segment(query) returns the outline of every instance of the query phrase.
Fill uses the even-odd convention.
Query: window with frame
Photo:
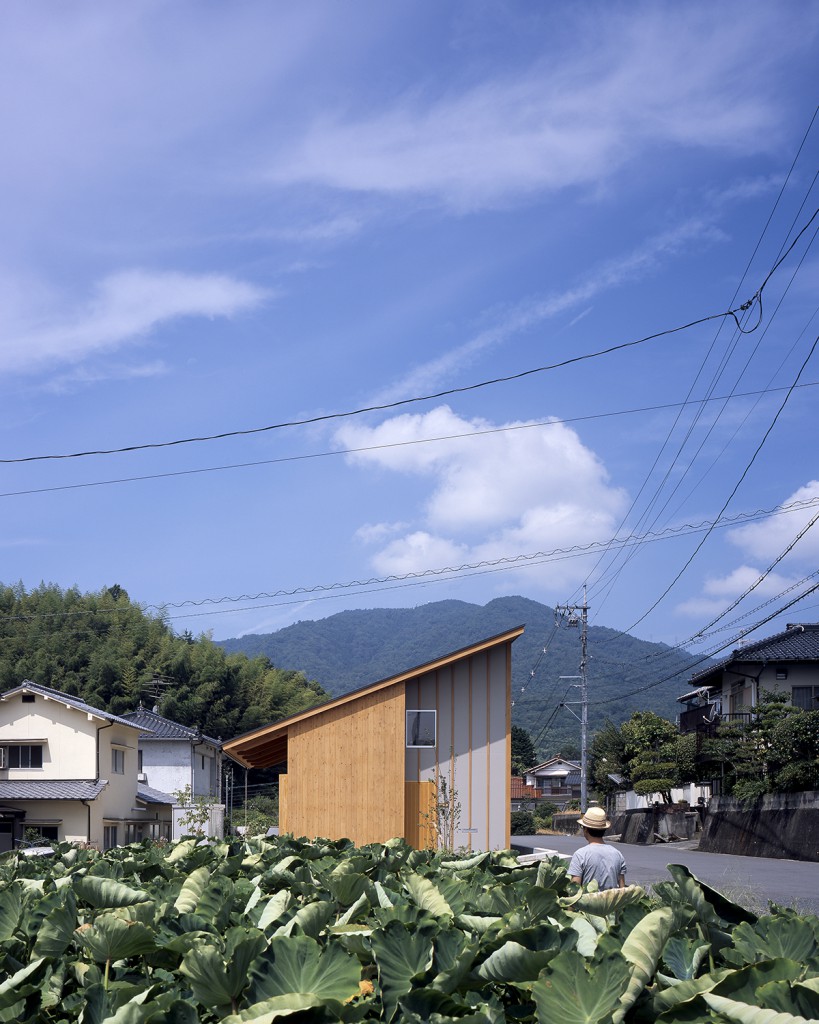
[[[111,769],[114,774],[125,774],[125,752],[123,749],[112,747],[111,751],[112,755]]]
[[[806,710],[819,710],[819,686],[812,686],[793,686],[791,702],[796,707]]]
[[[406,747],[411,748],[428,748],[436,746],[436,710],[421,710],[406,710]]]
[[[105,850],[107,850],[117,846],[118,830],[116,825],[104,825],[103,845]]]
[[[6,764],[8,768],[18,769],[43,768],[43,744],[14,744],[7,748]]]

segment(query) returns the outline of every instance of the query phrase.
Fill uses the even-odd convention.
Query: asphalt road
[[[683,864],[698,878],[735,901],[757,912],[765,911],[769,902],[795,908],[802,913],[819,914],[819,863],[779,859],[726,855],[701,852],[696,849],[696,842],[683,842],[643,846],[615,843],[624,856],[627,866],[626,883],[646,885],[671,878],[666,869],[667,864]],[[512,836],[513,846],[523,852],[544,848],[568,856],[585,843],[582,837],[541,835],[537,836]]]

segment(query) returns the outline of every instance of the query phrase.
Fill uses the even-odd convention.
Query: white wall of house
[[[193,745],[189,740],[144,740],[141,745],[142,761],[142,773],[145,777],[145,784],[155,789],[172,794],[183,790],[190,785],[194,796],[216,798],[218,794],[218,753],[210,744],[204,743]]]

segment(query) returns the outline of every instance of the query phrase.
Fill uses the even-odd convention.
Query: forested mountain
[[[269,658],[273,664],[298,669],[335,695],[392,675],[523,624],[527,631],[513,644],[513,721],[531,732],[540,756],[553,753],[576,754],[579,748],[579,724],[567,709],[555,710],[562,700],[577,701],[579,697],[570,680],[560,680],[559,676],[577,676],[580,657],[580,630],[563,625],[556,630],[554,609],[523,597],[498,598],[483,606],[451,600],[432,603],[412,608],[345,611],[318,621],[302,621],[271,634],[246,636],[220,642],[225,651]],[[673,721],[678,709],[676,698],[684,689],[693,657],[662,644],[652,644],[601,626],[588,628],[588,672],[590,728],[599,728],[608,717],[619,723],[636,710],[651,709]],[[627,695],[662,680],[667,680],[640,693]]]
[[[264,656],[250,658],[240,653],[229,654],[205,637],[177,636],[160,617],[146,614],[119,585],[91,594],[44,584],[28,593],[22,585],[0,586],[0,692],[27,679],[81,697],[92,705],[117,713],[135,710],[141,701],[150,706],[158,701],[161,713],[183,724],[200,727],[207,734],[225,739],[314,705],[328,695],[298,671],[274,668]]]

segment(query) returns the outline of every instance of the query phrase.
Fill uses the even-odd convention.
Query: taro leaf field
[[[153,1024],[358,1021],[419,1022],[555,1022],[559,1024],[654,1021],[777,1024],[819,1019],[819,919],[776,907],[759,918],[721,896],[677,865],[649,896],[638,886],[607,892],[577,892],[559,859],[523,867],[507,852],[456,858],[414,850],[400,841],[357,848],[349,843],[281,838],[207,842],[190,839],[168,846],[137,844],[102,853],[58,844],[52,856],[5,855],[0,861],[0,1021]]]

